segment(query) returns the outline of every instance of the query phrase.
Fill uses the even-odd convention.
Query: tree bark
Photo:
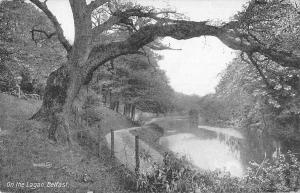
[[[80,111],[86,99],[87,93],[87,89],[82,83],[83,79],[81,74],[77,73],[76,78],[72,79],[70,73],[66,67],[67,66],[63,66],[58,69],[50,74],[49,78],[48,78],[43,101],[42,105],[38,112],[31,119],[40,120],[45,120],[51,122],[51,124],[48,130],[48,134],[49,138],[55,141],[68,142],[70,145],[72,142],[72,129],[69,127],[74,127],[75,121],[75,108]],[[58,131],[62,135],[56,136]]]
[[[31,118],[39,120],[42,119],[47,119],[57,113],[59,113],[63,111],[63,107],[65,103],[67,96],[67,91],[69,87],[70,83],[70,77],[65,66],[62,66],[50,74],[46,84],[43,102],[41,107],[37,113]]]

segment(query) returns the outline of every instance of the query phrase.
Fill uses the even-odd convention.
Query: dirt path
[[[139,127],[135,127],[133,128],[123,129],[115,131],[114,134],[114,138],[115,140],[114,145],[115,157],[129,169],[132,171],[135,171],[135,136],[129,132],[132,130],[139,129],[141,129]],[[140,150],[140,167],[141,171],[150,172],[152,171],[152,163],[156,162],[157,163],[162,163],[163,159],[162,155],[147,144],[141,140],[140,139],[139,148],[140,146],[139,152]],[[111,135],[110,133],[105,136],[110,148],[111,140]],[[150,155],[151,159],[147,159]]]

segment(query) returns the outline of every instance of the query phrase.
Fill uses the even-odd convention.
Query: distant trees
[[[265,64],[260,64],[263,70],[263,74],[250,62],[239,57],[230,63],[222,74],[220,82],[216,89],[216,94],[205,96],[200,101],[200,108],[203,117],[213,123],[220,123],[231,126],[247,129],[254,129],[262,134],[266,136],[271,136],[286,141],[300,141],[300,132],[299,128],[300,114],[300,100],[299,79],[300,71],[298,70],[278,67],[276,63],[267,60]]]
[[[197,95],[187,95],[182,93],[176,92],[174,95],[173,99],[174,107],[174,111],[182,115],[187,115],[189,111],[193,109],[197,109],[198,107],[198,103],[201,98]]]
[[[204,124],[214,125],[223,124],[228,120],[226,114],[224,114],[224,105],[215,95],[211,94],[208,95],[204,96],[197,102],[197,104],[199,109],[199,113],[202,119]]]
[[[188,114],[189,116],[189,122],[190,128],[198,128],[199,122],[199,112],[198,110],[194,108],[194,109],[189,110]]]
[[[172,101],[174,91],[172,89],[169,85],[165,73],[159,69],[157,61],[160,57],[148,49],[144,54],[123,56],[105,63],[105,68],[101,68],[97,73],[96,78],[93,84],[96,89],[100,89],[104,98],[104,102],[112,109],[122,113],[131,118],[135,118],[135,108],[145,112],[155,113],[157,114],[170,112],[173,106]]]

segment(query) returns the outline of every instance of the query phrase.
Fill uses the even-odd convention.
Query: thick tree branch
[[[111,29],[111,27],[120,22],[121,18],[116,16],[111,16],[108,20],[103,23],[99,25],[94,28],[93,29],[93,39],[97,39],[95,38],[104,32],[110,29]]]
[[[92,74],[98,67],[102,65],[106,62],[112,59],[122,55],[130,54],[134,54],[141,48],[149,43],[153,42],[157,37],[164,37],[169,36],[179,40],[208,35],[215,36],[217,35],[219,28],[214,26],[207,25],[206,22],[197,22],[187,21],[184,23],[180,22],[173,24],[163,26],[159,25],[150,25],[143,27],[135,33],[130,36],[127,40],[120,42],[113,42],[109,44],[105,45],[101,44],[93,48],[90,55],[88,63],[87,74]]]
[[[270,48],[256,41],[250,41],[251,37],[246,39],[240,36],[247,36],[247,34],[242,35],[232,30],[224,29],[224,28],[219,30],[217,37],[226,45],[231,48],[235,50],[239,50],[248,53],[259,53],[265,56],[284,67],[290,67],[298,69],[300,69],[300,56],[292,53],[283,51],[277,50],[273,48]]]
[[[247,53],[247,57],[248,57],[251,63],[256,69],[263,80],[267,88],[273,91],[274,89],[274,88],[270,83],[266,76],[265,76],[263,72],[259,66],[258,64],[253,57],[254,57],[253,54],[254,53]]]
[[[213,36],[217,36],[220,28],[215,26],[207,25],[206,22],[200,22],[186,21],[184,22],[180,22],[172,24],[161,26],[163,25],[150,25],[143,27],[136,32],[131,35],[127,40],[120,42],[114,42],[107,45],[99,45],[94,47],[91,53],[91,58],[95,56],[100,52],[101,53],[106,50],[111,49],[111,47],[114,47],[113,55],[126,54],[126,52],[132,53],[137,51],[137,50],[145,45],[154,41],[158,37],[164,37],[168,36],[178,40],[189,39],[194,37],[207,36],[205,35]]]
[[[61,27],[61,26],[57,19],[54,15],[48,8],[46,4],[46,3],[41,2],[38,0],[29,0],[34,4],[38,7],[38,8],[42,10],[50,20],[54,26],[55,29],[58,36],[58,38],[60,42],[67,51],[68,53],[72,48],[72,46],[71,45],[64,35],[63,30]]]
[[[160,22],[160,24],[169,22],[170,23],[178,22],[178,21],[166,18],[162,18],[158,15],[165,14],[176,14],[176,12],[172,11],[165,11],[155,12],[152,10],[148,11],[144,11],[139,8],[130,8],[132,9],[128,9],[125,11],[115,11],[112,15],[108,20],[101,24],[100,24],[93,29],[93,35],[94,39],[102,33],[110,29],[115,25],[121,25],[123,24],[132,26],[133,25],[130,20],[130,17],[146,18],[150,18],[157,21],[158,22]]]
[[[179,50],[183,50],[181,49],[173,48],[169,45],[164,45],[160,43],[156,42],[158,43],[153,42],[155,43],[144,45],[147,47],[153,50],[174,50],[178,51]]]
[[[162,25],[158,24],[149,25],[142,27],[136,32],[131,35],[127,40],[119,42],[114,42],[105,45],[101,44],[94,47],[90,54],[88,64],[90,73],[107,61],[120,55],[133,54],[142,47],[152,42],[159,37],[164,37],[168,36],[178,40],[188,39],[203,36],[212,36],[216,37],[226,45],[235,50],[239,50],[248,53],[259,53],[278,63],[279,64],[284,67],[292,67],[300,70],[300,56],[293,54],[268,48],[261,44],[253,40],[248,40],[252,38],[245,38],[238,32],[236,30],[228,29],[228,26],[218,27],[207,24],[207,22],[198,22],[190,21],[176,20],[169,24]]]

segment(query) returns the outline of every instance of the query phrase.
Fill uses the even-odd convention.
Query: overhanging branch
[[[160,24],[160,25],[165,24],[176,23],[180,23],[180,21],[167,18],[159,17],[159,15],[168,14],[172,14],[176,15],[176,11],[161,11],[155,12],[157,11],[150,9],[152,10],[145,11],[144,9],[143,11],[141,7],[134,7],[136,8],[131,8],[124,11],[117,10],[117,11],[111,13],[111,16],[106,21],[101,24],[99,23],[93,30],[93,36],[95,40],[97,36],[98,36],[105,31],[110,30],[115,25],[122,25],[129,26],[135,28],[130,18],[132,17],[145,18],[149,18],[154,20]]]
[[[61,26],[57,19],[54,15],[48,8],[46,4],[47,3],[41,2],[38,0],[29,0],[34,4],[38,7],[38,8],[42,10],[50,20],[54,26],[55,29],[58,36],[58,38],[60,42],[67,51],[68,53],[72,48],[72,46],[71,45],[64,35],[63,30],[61,27]]]
[[[224,44],[230,48],[235,50],[239,50],[246,53],[258,53],[265,56],[266,57],[284,67],[290,67],[298,69],[300,69],[300,55],[297,55],[289,52],[277,50],[274,48],[270,48],[254,40],[251,40],[251,37],[247,38],[242,37],[248,35],[246,34],[240,34],[240,33],[230,29],[220,28],[220,29],[217,36]]]
[[[207,22],[196,22],[192,21],[176,20],[171,23],[163,25],[155,24],[142,27],[136,32],[129,36],[127,40],[119,42],[113,42],[105,45],[101,44],[94,46],[89,57],[88,66],[87,70],[91,73],[105,62],[121,55],[132,54],[136,53],[139,49],[153,41],[159,37],[166,37],[168,36],[178,40],[181,40],[204,36],[213,36],[221,40],[227,46],[235,50],[239,50],[246,53],[259,53],[278,63],[279,64],[284,67],[290,67],[300,69],[300,56],[295,55],[290,53],[286,53],[282,51],[273,50],[262,45],[256,42],[243,37],[236,31],[229,28],[225,25],[222,27],[218,27],[207,24]]]
[[[217,36],[219,28],[214,26],[208,25],[204,22],[200,22],[186,21],[186,23],[178,22],[180,23],[171,24],[163,26],[159,25],[151,25],[145,26],[141,28],[136,32],[131,35],[127,40],[119,42],[113,42],[109,44],[99,44],[93,48],[89,57],[88,63],[87,74],[91,74],[99,67],[108,61],[119,56],[129,54],[134,54],[141,48],[149,43],[153,42],[157,37],[164,37],[169,36],[179,40],[208,35],[213,36]]]
[[[270,83],[266,76],[265,76],[263,72],[254,58],[253,53],[246,53],[251,63],[256,69],[258,72],[260,76],[263,80],[267,88],[273,91],[274,89],[274,88]],[[245,59],[244,60],[242,56],[242,60],[248,63]]]

